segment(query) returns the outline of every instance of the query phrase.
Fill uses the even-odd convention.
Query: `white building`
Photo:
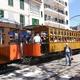
[[[29,0],[30,8],[30,16],[29,14],[30,18],[29,21],[30,19],[30,25],[40,24],[40,25],[44,24],[44,11],[43,0]]]
[[[41,17],[41,13],[40,13],[42,10],[42,4],[41,0],[0,0],[0,16],[1,20],[6,19],[10,22],[16,22],[20,24],[24,24],[26,27],[26,25],[43,24],[43,19],[42,18],[44,17]]]
[[[45,22],[44,23],[45,25],[49,25],[54,27],[67,28],[68,30],[69,26],[69,23],[68,25],[69,21],[69,9],[68,0],[44,0],[44,16]]]
[[[7,19],[11,22],[16,22],[20,24],[24,24],[25,26],[28,25],[33,25],[38,24],[43,25],[41,24],[49,25],[55,27],[65,28],[69,28],[69,24],[68,26],[69,20],[69,11],[68,0],[0,0],[0,18],[3,18],[1,19],[0,20],[5,19]]]

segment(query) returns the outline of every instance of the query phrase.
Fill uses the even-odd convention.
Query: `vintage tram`
[[[22,29],[19,28],[22,26],[15,24],[3,22],[0,22],[0,66],[4,64],[6,64],[12,62],[16,60],[20,60],[23,56],[23,58],[28,57],[36,57],[38,58],[44,56],[42,55],[46,55],[48,56],[47,54],[51,55],[54,54],[63,54],[64,47],[67,42],[68,44],[74,52],[79,51],[80,51],[80,31],[76,31],[65,29],[57,28],[49,26],[43,25],[33,25],[27,26]],[[40,44],[34,43],[32,42],[34,41],[29,41],[26,43],[25,41],[27,40],[23,38],[26,36],[27,36],[29,35],[25,32],[30,31],[30,35],[32,38],[30,39],[33,39],[33,36],[37,33],[39,33],[41,37],[42,40]],[[20,40],[20,38],[19,34],[21,34],[22,40]],[[20,45],[22,42],[22,46]]]
[[[30,44],[28,45],[27,43],[27,45],[24,49],[24,54],[26,54],[26,56],[34,56],[38,57],[39,56],[46,55],[47,53],[52,54],[56,53],[56,54],[60,53],[58,54],[62,54],[64,49],[65,44],[68,43],[68,44],[71,48],[73,52],[74,51],[75,52],[80,50],[80,32],[78,31],[65,29],[52,27],[51,26],[41,25],[34,25],[36,26],[32,25],[33,26],[26,26],[25,29],[26,31],[28,29],[32,31],[32,34],[36,35],[35,34],[35,33],[39,33],[42,39],[41,46],[41,52],[39,51],[40,49],[36,45],[37,48],[34,49],[37,49],[38,51],[34,53],[27,52],[30,50],[30,52],[32,48],[33,49],[35,47],[30,48],[29,50],[29,46],[29,45],[33,45],[35,44],[33,43],[28,43]],[[28,51],[27,49],[28,46]]]
[[[0,66],[3,66],[1,65],[6,64],[19,59],[21,58],[20,54],[20,50],[18,42],[18,35],[19,29],[19,25],[6,22],[0,22]]]

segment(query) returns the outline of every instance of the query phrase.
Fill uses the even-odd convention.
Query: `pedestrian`
[[[39,34],[37,33],[33,38],[33,42],[36,43],[41,43],[41,38]]]
[[[66,65],[72,66],[71,65],[72,52],[71,48],[67,45],[69,44],[67,42],[65,48],[64,46],[64,50],[66,61]]]

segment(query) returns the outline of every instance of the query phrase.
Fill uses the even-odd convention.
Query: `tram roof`
[[[5,22],[1,22],[0,20],[0,28],[12,28],[19,29],[20,27],[21,26],[16,24]]]
[[[31,29],[40,27],[51,28],[49,27],[56,28],[56,27],[49,26],[47,25],[29,25],[24,27],[26,29]]]
[[[24,29],[30,29],[31,30],[35,28],[43,28],[43,27],[48,29],[51,28],[63,30],[73,31],[76,32],[80,32],[78,31],[77,31],[66,29],[54,27],[46,25],[27,25],[29,26],[25,26]]]

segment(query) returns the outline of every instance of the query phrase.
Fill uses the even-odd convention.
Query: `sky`
[[[69,12],[70,18],[77,15],[80,15],[80,0],[69,0]],[[80,24],[80,16],[76,16],[78,17],[75,17],[71,19],[70,20],[70,26],[75,26]]]

